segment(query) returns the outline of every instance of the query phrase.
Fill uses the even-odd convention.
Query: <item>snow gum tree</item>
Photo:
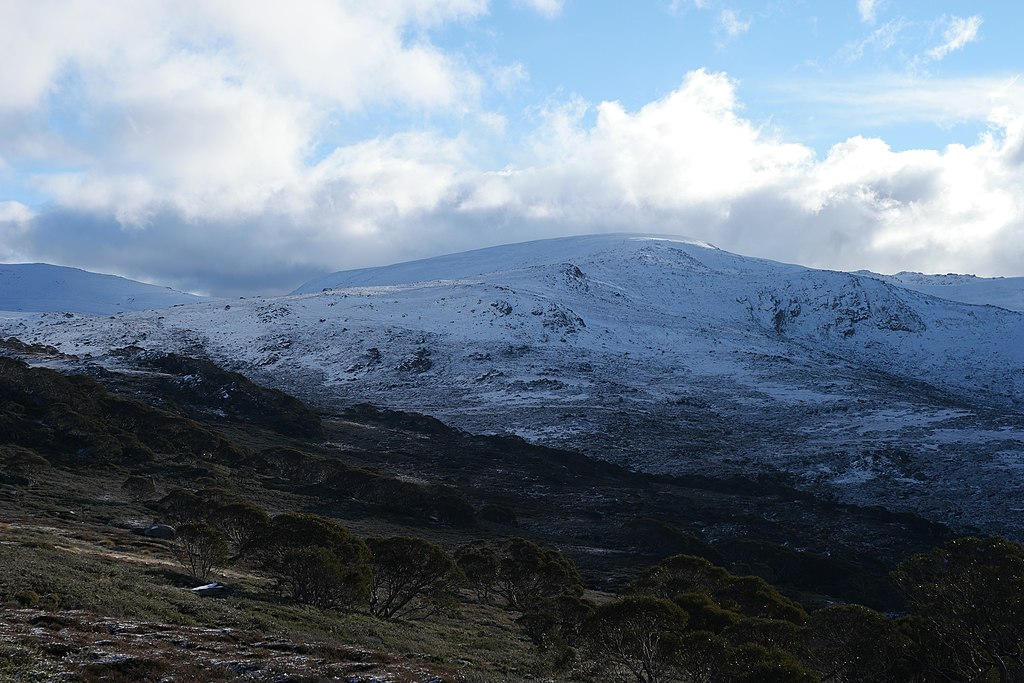
[[[453,606],[457,599],[456,590],[466,582],[466,577],[448,554],[438,546],[423,539],[404,537],[370,539],[367,541],[371,554],[372,575],[369,604],[371,613],[385,619],[412,619],[426,617]]]
[[[1000,683],[1009,683],[1024,680],[1024,546],[997,537],[981,538],[968,537],[953,540],[927,553],[916,555],[899,566],[893,577],[920,618],[931,672],[942,680],[990,680],[994,675]]]
[[[228,555],[228,546],[223,536],[216,529],[205,523],[188,523],[179,526],[176,530],[175,537],[175,543],[179,560],[195,579],[202,580],[207,580],[215,569],[223,566],[227,563]]]

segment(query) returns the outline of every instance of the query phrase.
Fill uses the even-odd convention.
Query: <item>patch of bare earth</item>
[[[30,609],[0,609],[0,656],[31,656],[32,666],[46,677],[31,680],[95,681],[180,683],[206,681],[270,681],[277,683],[340,681],[351,683],[444,683],[453,680],[442,673],[426,670],[420,662],[407,662],[393,656],[326,642],[305,643],[279,638],[269,639],[227,628],[184,627],[97,616],[81,611],[45,611]]]

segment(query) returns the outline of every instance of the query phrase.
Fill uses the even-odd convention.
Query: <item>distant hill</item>
[[[119,312],[166,308],[174,305],[199,302],[206,298],[116,276],[94,273],[74,268],[38,263],[28,264],[0,264],[0,310],[23,312],[68,312],[89,315],[105,315]]]
[[[879,279],[909,289],[952,301],[978,305],[992,305],[1024,313],[1024,277],[1004,277],[990,278],[958,274],[926,274],[905,271],[890,275],[879,274],[868,271],[858,271],[858,273]]]

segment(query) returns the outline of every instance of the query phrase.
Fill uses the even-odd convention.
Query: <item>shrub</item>
[[[646,596],[622,598],[600,606],[584,624],[583,637],[591,657],[602,666],[606,679],[626,674],[638,683],[658,683],[665,680],[681,654],[683,632],[687,623],[687,613],[668,600]]]
[[[214,569],[224,566],[228,557],[228,549],[224,538],[217,530],[205,523],[190,523],[179,526],[176,530],[175,544],[177,549],[179,559],[183,565],[196,579],[205,580],[209,578]]]
[[[287,551],[274,565],[279,585],[290,593],[291,597],[299,602],[323,609],[332,608],[346,609],[365,600],[368,591],[369,573],[364,566],[352,565],[345,562],[333,551],[324,547],[310,546]]]
[[[999,538],[957,538],[927,553],[916,555],[899,566],[893,577],[920,616],[925,637],[929,640],[929,663],[935,675],[944,679],[973,680],[996,677],[1001,683],[1018,680],[1024,669],[1024,546]]]
[[[243,555],[253,548],[254,544],[268,534],[271,526],[270,516],[256,504],[249,502],[235,502],[223,506],[215,510],[210,517],[210,523],[220,531],[233,546],[237,554]]]
[[[19,446],[7,445],[0,448],[0,464],[6,469],[14,473],[32,476],[36,476],[41,472],[51,468],[51,463],[44,457],[33,450]]]
[[[582,595],[583,589],[575,564],[555,549],[545,549],[530,541],[520,538],[514,538],[497,545],[496,551],[499,561],[499,568],[496,580],[496,592],[504,598],[510,609],[526,610],[540,600],[565,595]]]
[[[365,543],[350,533],[344,526],[328,518],[310,514],[286,513],[273,518],[263,552],[263,562],[266,569],[277,578],[279,585],[299,601],[321,607],[348,608],[368,600],[371,576],[369,565],[369,549]]]
[[[426,617],[450,606],[455,602],[455,590],[466,582],[466,577],[447,553],[438,546],[422,539],[402,537],[371,539],[367,542],[370,549],[372,576],[369,607],[372,614],[387,619],[409,619]]]
[[[156,489],[156,485],[153,478],[139,475],[129,475],[122,484],[121,489],[129,495],[137,500],[141,500],[155,493]]]
[[[493,547],[485,541],[478,540],[463,546],[455,552],[455,561],[466,576],[470,586],[474,591],[478,600],[483,603],[489,602],[497,584],[498,575],[500,568],[500,560]]]
[[[205,501],[193,492],[180,488],[176,488],[171,490],[156,503],[156,508],[161,514],[163,519],[173,526],[185,524],[204,519],[208,513],[208,507]]]

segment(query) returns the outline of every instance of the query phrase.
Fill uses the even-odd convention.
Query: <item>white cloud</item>
[[[36,0],[6,3],[4,22],[0,23],[0,40],[20,58],[0,65],[0,88],[6,93],[0,107],[12,108],[38,105],[48,94],[65,86],[61,81],[68,68],[81,70],[89,85],[115,91],[131,87],[138,72],[185,53],[227,79],[241,79],[259,86],[317,96],[350,109],[385,99],[426,106],[450,106],[466,87],[466,74],[429,43],[406,40],[406,31],[479,16],[487,10],[487,0],[396,0],[384,3],[314,0],[284,5],[267,0],[155,1],[143,4],[126,0],[111,0],[97,5],[63,0]]]
[[[538,12],[547,18],[552,19],[560,15],[565,4],[565,0],[518,0],[519,4],[529,7]]]
[[[23,224],[28,222],[36,216],[35,212],[25,205],[16,201],[5,201],[0,203],[0,223],[9,224]]]
[[[627,222],[634,217],[633,210],[644,207],[672,210],[717,205],[735,196],[772,184],[794,172],[810,159],[811,152],[804,147],[775,140],[737,116],[734,86],[725,76],[702,71],[692,72],[678,90],[631,115],[617,101],[598,104],[594,126],[583,128],[583,112],[578,101],[565,110],[551,112],[534,148],[534,155],[547,163],[488,178],[470,194],[464,205],[475,208],[488,207],[484,196],[515,197],[514,203],[541,213],[557,214],[574,225],[584,225],[587,217],[602,216],[602,221],[615,220],[625,206]],[[495,183],[507,186],[497,193]]]
[[[497,91],[507,93],[529,80],[529,73],[523,64],[517,62],[493,69],[490,74],[490,80],[491,84]]]
[[[429,43],[422,32],[441,23],[472,19],[487,11],[487,0],[391,0],[383,4],[354,0],[307,0],[286,5],[268,0],[155,0],[146,3],[118,0],[94,4],[63,0],[29,0],[5,3],[0,42],[20,58],[0,63],[0,151],[12,168],[42,159],[47,167],[73,169],[56,172],[39,171],[27,182],[59,205],[91,211],[112,211],[126,226],[145,226],[158,207],[173,207],[187,217],[259,213],[277,194],[300,183],[307,161],[338,115],[380,105],[458,113],[475,109],[482,78],[460,61]],[[524,77],[523,70],[512,65],[506,81]],[[49,116],[65,120],[51,127]]]
[[[931,61],[939,61],[943,59],[949,54],[964,48],[968,44],[977,40],[979,30],[982,24],[982,18],[976,15],[967,18],[955,17],[949,18],[948,26],[944,32],[944,42],[928,51],[925,56]]]
[[[702,10],[710,8],[711,0],[671,0],[666,6],[666,11],[670,14],[676,14],[691,7],[697,10]]]
[[[732,9],[723,9],[720,14],[719,20],[720,24],[729,36],[735,37],[747,32],[751,26],[751,20],[742,20],[738,14]]]
[[[303,146],[282,133],[265,133],[269,139],[286,141],[248,160],[251,170],[215,158],[240,143],[215,139],[231,133],[227,109],[255,110],[240,122],[273,131],[277,121],[306,121],[301,99],[254,99],[245,83],[207,84],[202,70],[171,67],[155,76],[157,90],[174,81],[183,100],[209,103],[199,120],[215,122],[214,131],[194,130],[184,113],[170,106],[165,123],[143,110],[137,118],[184,141],[178,154],[145,128],[120,132],[130,137],[115,168],[92,168],[38,180],[59,201],[36,217],[15,206],[2,210],[20,217],[17,229],[2,227],[4,248],[28,257],[123,273],[127,262],[151,279],[195,290],[240,293],[257,287],[287,289],[315,271],[367,265],[543,236],[621,230],[687,233],[735,251],[824,267],[1020,274],[1024,250],[1024,107],[1015,96],[992,100],[990,130],[974,144],[929,151],[894,152],[883,140],[855,137],[835,145],[824,158],[743,117],[735,83],[725,75],[695,70],[670,94],[633,111],[614,101],[591,105],[576,97],[540,112],[541,125],[519,145],[515,162],[498,169],[480,167],[475,152],[493,136],[507,135],[499,119],[455,137],[413,131],[341,146],[316,162],[292,151]],[[212,169],[192,182],[186,176],[204,160],[193,151],[210,144]],[[125,98],[124,106],[154,102],[153,94],[143,89],[136,100]],[[145,161],[149,154],[170,154],[167,169]],[[237,177],[237,187],[221,181]],[[209,99],[194,97],[196,87]]]
[[[858,11],[863,22],[868,23],[874,23],[876,19],[879,4],[879,0],[858,0],[857,5]]]
[[[25,205],[15,201],[1,201],[0,206],[0,261],[13,262],[27,260],[22,252],[17,249],[17,245],[29,235],[31,228],[31,222],[36,216],[35,212]]]
[[[904,18],[898,18],[891,20],[874,30],[862,40],[849,43],[843,46],[839,53],[844,60],[851,63],[860,60],[868,48],[872,48],[878,52],[886,52],[896,46],[900,38],[910,25]]]
[[[741,252],[828,267],[1015,273],[1024,259],[1024,176],[1024,120],[1007,109],[996,111],[990,132],[972,146],[953,145],[943,151],[894,151],[882,140],[856,137],[837,145],[820,161],[809,148],[779,139],[739,116],[734,84],[722,75],[699,71],[691,74],[677,91],[632,113],[612,101],[589,110],[577,100],[549,112],[531,151],[532,164],[487,173],[465,165],[452,150],[429,151],[435,140],[417,150],[422,176],[443,179],[405,215],[411,222],[380,223],[376,240],[404,241],[418,256],[429,252],[441,234],[446,250],[549,235],[621,230],[685,232]],[[430,171],[434,159],[448,157],[449,162]],[[588,125],[590,110],[597,118]]]
[[[1024,112],[1024,85],[1020,77],[922,78],[907,76],[886,76],[813,83],[792,81],[774,88],[786,102],[805,103],[824,108],[833,124],[840,126],[873,127],[922,122],[950,126],[967,121],[985,121],[998,107],[1007,107],[1013,111]]]

